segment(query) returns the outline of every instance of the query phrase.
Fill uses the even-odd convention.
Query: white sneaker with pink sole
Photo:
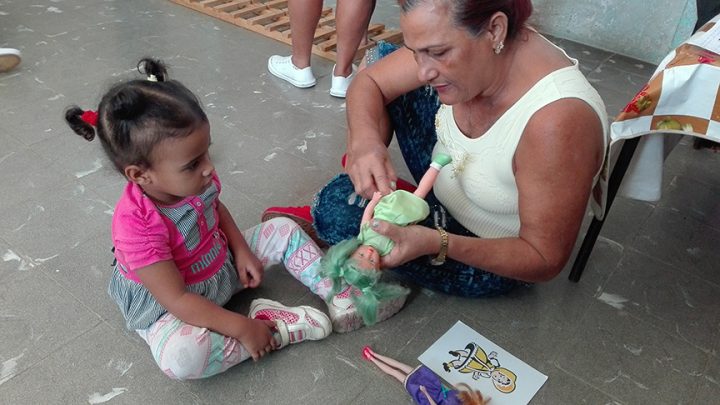
[[[327,315],[321,311],[308,306],[288,307],[276,301],[265,299],[256,299],[251,302],[249,318],[270,320],[275,321],[279,338],[280,348],[307,340],[320,340],[330,335],[332,331],[332,325]]]

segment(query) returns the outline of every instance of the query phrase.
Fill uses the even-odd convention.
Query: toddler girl
[[[134,80],[115,85],[103,97],[96,113],[74,106],[66,111],[66,120],[74,131],[89,141],[97,134],[108,157],[128,181],[114,212],[112,226],[115,261],[108,292],[119,307],[129,329],[134,330],[147,342],[157,363],[165,374],[176,379],[204,378],[221,372],[251,357],[256,360],[271,351],[295,343],[326,338],[332,331],[331,320],[321,311],[305,306],[291,308],[274,301],[260,299],[252,301],[249,317],[222,308],[233,294],[245,288],[256,288],[262,281],[264,268],[282,262],[290,273],[324,300],[328,299],[331,283],[319,276],[321,251],[296,223],[286,218],[276,218],[241,232],[226,207],[219,199],[221,185],[208,153],[211,140],[208,120],[196,97],[181,83],[166,78],[166,69],[160,61],[142,59],[137,67],[148,76],[148,80]],[[343,311],[345,317],[353,317],[353,311]]]

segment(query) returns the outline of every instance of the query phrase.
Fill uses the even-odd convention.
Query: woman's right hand
[[[365,143],[359,146],[353,147],[348,147],[345,170],[349,176],[354,186],[356,193],[366,199],[370,200],[375,192],[379,192],[383,195],[387,195],[394,190],[394,185],[397,179],[396,173],[391,161],[387,147],[381,142],[366,141],[372,144]]]
[[[346,171],[349,175],[357,194],[369,200],[376,190],[386,195],[393,191],[397,176],[389,155],[387,147],[392,139],[391,121],[385,106],[398,97],[425,84],[418,77],[418,71],[413,52],[405,47],[401,47],[357,74],[349,88],[346,100],[347,107],[348,133]]]
[[[255,362],[266,354],[277,348],[279,343],[273,338],[273,331],[275,327],[275,322],[271,320],[264,320],[245,318],[245,322],[240,326],[240,332],[235,337],[248,352],[252,357]]]

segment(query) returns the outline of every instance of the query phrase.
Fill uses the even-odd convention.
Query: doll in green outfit
[[[372,220],[381,220],[402,226],[416,223],[426,218],[431,210],[424,199],[432,188],[440,170],[452,160],[448,155],[439,154],[434,157],[429,169],[422,178],[416,190],[411,193],[404,190],[396,190],[385,196],[376,191],[364,210],[358,236],[341,242],[331,247],[321,261],[323,276],[333,281],[333,291],[332,296],[340,290],[344,282],[356,288],[361,293],[353,295],[353,301],[366,325],[373,325],[376,321],[378,302],[393,299],[409,294],[408,289],[398,285],[381,282],[380,258],[393,251],[394,241],[374,231],[371,226]]]

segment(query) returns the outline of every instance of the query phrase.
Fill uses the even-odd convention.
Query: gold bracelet
[[[437,256],[430,261],[431,265],[437,266],[441,265],[445,263],[448,249],[448,245],[449,241],[448,234],[442,227],[436,225],[436,229],[437,229],[440,235],[441,246]]]

